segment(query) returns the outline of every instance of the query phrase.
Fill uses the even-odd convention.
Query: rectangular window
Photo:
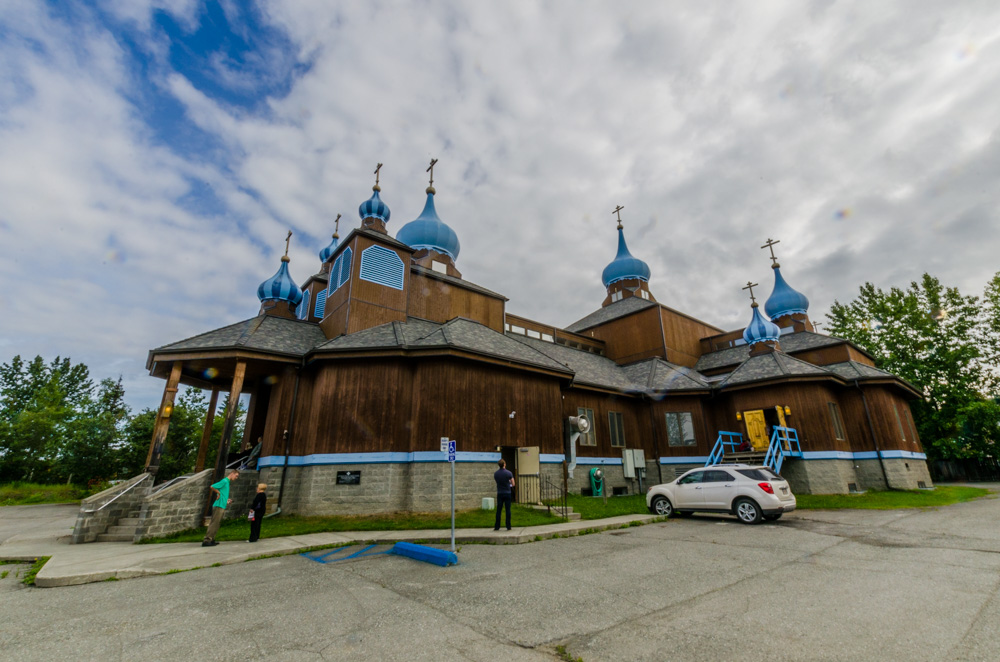
[[[893,402],[893,407],[897,423],[901,437],[902,441],[907,441],[906,435],[901,416],[900,415],[897,403]]]
[[[612,447],[625,447],[623,420],[623,414],[619,412],[609,412],[609,424],[611,444]]]
[[[844,430],[843,422],[840,413],[838,404],[833,402],[828,402],[829,413],[834,427],[835,437],[838,440],[844,440],[846,437]]]
[[[696,445],[693,423],[693,418],[691,412],[670,412],[665,414],[668,439],[669,446],[692,446]]]
[[[447,264],[436,260],[432,260],[432,270],[438,273],[447,274]]]
[[[596,446],[596,421],[593,409],[587,408],[578,408],[578,416],[586,417],[590,424],[590,430],[586,433],[580,435],[578,443],[582,446]]]

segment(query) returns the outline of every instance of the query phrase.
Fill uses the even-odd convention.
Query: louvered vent
[[[327,290],[324,289],[317,293],[314,315],[322,320],[325,314],[325,306],[327,295]]]
[[[370,246],[361,253],[360,278],[364,280],[399,290],[403,289],[405,266],[403,262],[395,252],[380,246]]]

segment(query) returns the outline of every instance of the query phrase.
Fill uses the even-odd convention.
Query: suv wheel
[[[653,499],[651,506],[654,513],[661,516],[671,517],[674,511],[671,503],[665,496],[658,496]]]
[[[743,524],[756,524],[760,522],[762,518],[762,514],[758,505],[750,499],[742,498],[735,503],[734,510],[737,517]]]

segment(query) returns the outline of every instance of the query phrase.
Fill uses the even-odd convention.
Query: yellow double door
[[[752,410],[743,412],[743,418],[747,432],[747,437],[754,450],[761,451],[766,451],[770,442],[767,419],[764,409],[759,410]],[[772,411],[776,414],[776,421],[779,426],[786,427],[786,423],[783,408],[782,406],[775,406],[773,409],[769,408],[768,414]]]

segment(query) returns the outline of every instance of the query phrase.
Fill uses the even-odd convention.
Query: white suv
[[[758,524],[762,519],[770,521],[779,519],[783,513],[795,510],[796,500],[786,480],[767,467],[742,464],[720,464],[690,470],[673,482],[649,487],[646,498],[647,506],[651,512],[662,516],[689,515],[693,512],[713,512],[734,514],[741,522],[748,524]]]

